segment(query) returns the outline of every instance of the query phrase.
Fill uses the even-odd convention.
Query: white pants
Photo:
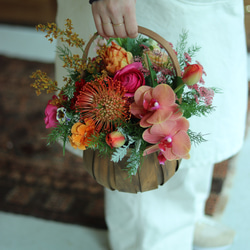
[[[143,193],[131,194],[105,189],[105,211],[107,226],[108,224],[110,245],[112,250],[187,250],[192,249],[192,244],[194,225],[198,216],[204,215],[204,207],[205,201],[209,193],[211,184],[211,178],[213,170],[213,164],[205,164],[197,168],[180,168],[175,175],[164,185],[155,190],[150,191]]]

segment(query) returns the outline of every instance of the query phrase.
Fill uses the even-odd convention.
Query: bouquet
[[[98,36],[94,39],[96,56],[88,59],[88,49],[84,41],[74,32],[71,20],[67,19],[64,31],[58,28],[56,24],[38,25],[37,29],[47,33],[46,37],[51,41],[57,38],[61,40],[64,45],[58,48],[59,54],[64,63],[63,67],[67,69],[68,75],[64,77],[64,85],[60,88],[56,82],[49,78],[47,74],[38,70],[31,75],[34,80],[33,86],[38,96],[43,91],[50,93],[55,93],[45,108],[45,127],[51,130],[48,136],[48,145],[57,141],[63,141],[63,151],[68,141],[73,148],[82,150],[89,149],[98,150],[101,156],[110,157],[111,162],[119,162],[128,154],[127,167],[129,176],[135,175],[144,157],[151,153],[158,152],[159,165],[169,161],[189,158],[189,152],[192,144],[200,143],[205,140],[201,134],[190,129],[188,119],[193,116],[202,116],[208,114],[215,108],[211,105],[216,88],[206,88],[203,77],[205,73],[202,65],[198,62],[192,63],[192,57],[200,50],[198,46],[187,47],[187,32],[183,32],[175,49],[173,48],[179,63],[179,76],[174,64],[166,51],[152,38],[141,35],[135,39],[125,38],[127,39],[113,38],[106,40]],[[75,47],[81,50],[82,56],[71,52],[70,47]]]

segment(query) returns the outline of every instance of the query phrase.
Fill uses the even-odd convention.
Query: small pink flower
[[[139,62],[135,62],[133,63],[128,65],[121,69],[122,70],[117,71],[114,77],[114,81],[116,80],[120,81],[127,91],[126,95],[124,96],[133,97],[136,90],[141,86],[145,85],[145,80],[143,75],[141,71],[139,70],[142,68],[142,64]]]
[[[184,68],[184,72],[182,78],[183,82],[188,85],[193,85],[197,83],[201,80],[203,72],[203,67],[199,64],[188,64],[188,66]]]
[[[143,132],[143,139],[148,142],[155,145],[148,148],[144,151],[144,155],[150,154],[159,150],[160,150],[164,157],[168,160],[174,160],[183,158],[185,159],[189,159],[189,153],[191,146],[191,142],[189,137],[187,131],[189,127],[189,123],[187,119],[183,117],[173,120],[168,120],[162,123],[154,125]]]
[[[176,99],[175,94],[170,86],[166,84],[161,84],[153,88],[147,86],[143,86],[138,89],[135,93],[134,98],[134,102],[131,106],[131,113],[136,117],[141,119],[140,124],[141,127],[148,127],[154,124],[158,124],[168,119],[174,119],[183,115],[179,111],[178,105],[175,102]]]
[[[200,87],[199,90],[200,97],[202,98],[206,105],[207,106],[212,105],[214,95],[214,91],[211,89],[203,87]]]
[[[185,58],[188,62],[192,62],[190,61],[192,60],[189,54],[185,52],[184,54]]]
[[[201,87],[197,84],[192,85],[194,86],[189,86],[190,89],[193,89],[197,91],[198,95],[194,95],[195,99],[197,104],[199,104],[199,100],[203,101],[204,102],[206,106],[208,106],[212,105],[213,100],[214,96],[214,90],[210,88],[206,88],[202,86]]]
[[[45,110],[45,116],[44,120],[46,125],[46,128],[56,127],[58,124],[56,117],[57,113],[57,106],[50,104],[51,100],[49,100]],[[58,98],[55,96],[53,96],[53,99]]]
[[[114,131],[112,132],[108,134],[107,134],[106,138],[106,142],[111,148],[115,147],[116,148],[123,146],[126,140],[124,135],[120,132],[118,131]]]

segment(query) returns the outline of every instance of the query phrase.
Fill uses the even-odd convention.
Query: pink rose
[[[57,111],[57,106],[50,104],[51,100],[50,100],[47,105],[45,111],[45,116],[44,120],[46,125],[46,128],[56,127],[57,125],[57,121],[56,117]],[[55,99],[54,95],[53,98],[54,99]]]
[[[128,92],[124,95],[128,97],[133,97],[135,92],[140,86],[145,85],[145,80],[143,75],[139,69],[142,68],[142,64],[139,62],[135,62],[133,63],[128,65],[123,68],[116,73],[114,77],[114,80],[116,80],[120,81],[127,91]]]

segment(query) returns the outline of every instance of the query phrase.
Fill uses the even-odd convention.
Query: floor
[[[0,250],[31,250],[35,249],[40,250],[58,250],[77,250],[81,249],[88,250],[95,250],[108,249],[107,233],[103,230],[96,230],[85,227],[54,222],[44,220],[31,217],[16,215],[4,212],[0,212]],[[231,227],[237,232],[235,242],[231,249],[234,250],[245,250],[250,249],[250,243],[249,239],[250,233],[250,218],[248,213],[250,204],[250,197],[247,191],[250,187],[250,170],[247,158],[250,151],[250,131],[248,132],[243,149],[235,159],[235,163],[230,169],[226,183],[223,192],[229,194],[230,198],[225,209],[223,214],[214,215],[218,220]],[[53,62],[55,54],[55,44],[49,44],[42,34],[38,33],[31,28],[0,25],[0,54],[6,56],[44,62]],[[250,54],[248,60],[250,67]],[[248,78],[250,79],[250,69]]]

